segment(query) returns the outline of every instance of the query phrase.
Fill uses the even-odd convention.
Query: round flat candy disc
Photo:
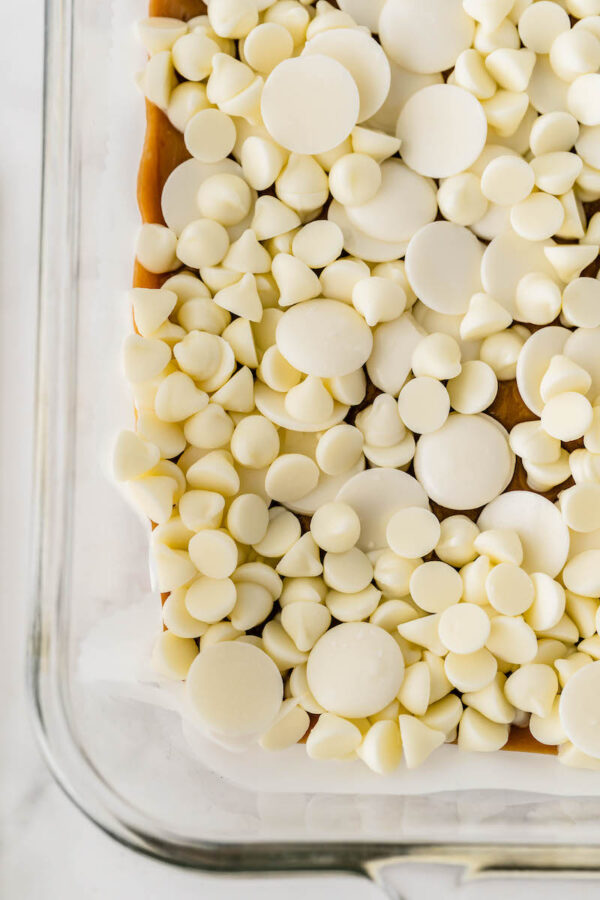
[[[316,55],[287,59],[275,67],[266,80],[261,97],[261,110],[265,125],[274,140],[290,151],[308,155],[327,152],[347,138],[358,119],[360,102],[358,88],[348,71],[342,64],[328,56]]]
[[[402,141],[400,154],[410,168],[423,175],[436,178],[446,177],[465,171],[477,160],[485,144],[487,133],[487,121],[482,105],[473,94],[456,85],[440,84],[423,88],[408,99],[399,116],[395,135]]]
[[[387,0],[379,19],[379,35],[385,51],[397,63],[414,72],[427,73],[442,72],[453,67],[460,53],[470,47],[474,35],[475,21],[465,13],[461,0],[408,0]]]
[[[423,226],[434,221],[437,211],[437,198],[435,186],[431,181],[413,172],[399,160],[390,159],[384,162],[381,167],[382,181],[380,188],[373,198],[365,204],[345,207],[349,219],[356,227],[370,236],[382,241],[401,242],[407,241]]]
[[[326,632],[317,642],[310,653],[307,664],[307,677],[308,685],[314,697],[327,711],[350,718],[359,718],[375,714],[389,704],[398,693],[404,676],[404,662],[401,650],[390,634],[378,626],[365,622],[350,622],[340,624]]]
[[[283,696],[283,683],[276,665],[266,653],[253,645],[241,642],[223,641],[206,648],[196,657],[189,670],[186,683],[186,690],[194,713],[209,731],[227,737],[239,737],[261,734],[271,725],[280,708]]]
[[[333,28],[316,35],[305,46],[301,56],[309,56],[320,54],[335,59],[346,68],[354,80],[358,89],[360,101],[358,122],[361,122],[375,114],[384,102],[389,91],[391,78],[389,62],[380,44],[362,29],[346,28]]]
[[[553,356],[562,354],[565,344],[571,333],[568,329],[558,326],[548,326],[533,333],[526,341],[522,348],[517,362],[516,375],[517,386],[522,399],[529,409],[538,416],[541,416],[544,405],[540,392],[541,381]]]
[[[342,232],[344,250],[351,255],[370,262],[383,262],[395,260],[402,258],[406,252],[407,242],[398,242],[394,243],[383,241],[366,234],[351,222],[348,216],[346,208],[333,199],[329,206],[327,214],[328,219],[338,225]]]
[[[567,559],[569,551],[569,530],[556,506],[541,495],[528,491],[510,491],[498,497],[486,506],[479,517],[477,524],[481,530],[498,529],[511,529],[517,532],[521,540],[524,553],[522,568],[528,573],[543,572],[554,578],[562,569]]]
[[[557,275],[544,253],[544,247],[554,246],[554,241],[530,241],[520,237],[510,229],[495,237],[485,250],[481,265],[481,279],[484,290],[505,307],[515,319],[519,320],[515,302],[516,287],[523,276],[533,272],[545,274],[557,282]]]
[[[417,443],[414,461],[415,475],[431,499],[443,506],[453,510],[468,510],[482,506],[498,496],[508,486],[514,470],[514,457],[505,436],[490,418],[478,415],[464,415],[455,413],[450,415],[444,425],[437,431],[422,436]]]
[[[578,328],[569,335],[564,345],[563,353],[587,371],[592,379],[592,384],[587,396],[594,397],[600,393],[600,327],[596,328]]]
[[[179,235],[186,225],[200,218],[200,212],[197,201],[198,190],[205,180],[213,175],[226,173],[242,176],[241,166],[233,160],[227,158],[215,163],[203,163],[196,159],[189,159],[182,163],[173,170],[165,182],[161,198],[161,206],[166,225]]]
[[[400,470],[382,467],[369,469],[356,475],[347,482],[338,493],[336,500],[346,503],[355,510],[361,520],[361,531],[357,546],[365,552],[387,548],[386,530],[390,518],[396,512],[407,507],[416,507],[429,508],[427,494],[415,478]]]
[[[371,330],[362,317],[349,305],[332,299],[318,299],[303,302],[289,308],[280,319],[276,331],[276,341],[279,351],[290,364],[304,374],[327,378],[346,375],[359,369],[369,358],[373,343]]]
[[[312,433],[328,429],[343,421],[350,407],[335,401],[332,414],[328,420],[314,424],[298,420],[289,415],[285,408],[285,393],[273,390],[259,380],[255,380],[255,404],[259,412],[279,427],[283,427],[291,431],[306,432]]]
[[[598,701],[600,694],[600,661],[596,661],[582,667],[569,678],[561,694],[559,704],[559,715],[561,724],[569,740],[580,750],[587,755],[600,759],[600,719]]]
[[[443,221],[436,221],[424,226],[410,240],[406,253],[406,272],[410,285],[422,303],[434,310],[447,315],[466,313],[472,295],[481,291],[480,271],[484,248],[477,238],[466,227]]]

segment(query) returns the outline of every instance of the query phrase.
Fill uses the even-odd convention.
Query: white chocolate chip
[[[439,625],[440,638],[449,651],[458,654],[472,654],[484,647],[490,632],[490,621],[486,613],[477,605],[465,601],[445,609],[440,616]]]
[[[372,619],[372,614],[376,611],[382,593],[370,584],[365,589],[352,593],[343,592],[332,590],[328,591],[325,600],[327,607],[336,620],[343,622],[361,621],[371,617],[370,621],[374,624],[380,624]]]
[[[344,155],[334,163],[329,174],[329,185],[330,191],[335,200],[344,205],[352,206],[367,203],[375,196],[381,186],[382,178],[380,167],[371,157],[357,153]]]
[[[357,749],[357,754],[367,766],[378,774],[384,775],[393,772],[399,765],[402,755],[402,746],[399,727],[396,721],[376,721],[371,726]]]
[[[582,437],[591,424],[592,420],[592,408],[589,400],[581,394],[569,390],[552,397],[546,404],[542,412],[542,426],[551,436],[563,441],[571,441]]]
[[[564,210],[559,200],[551,195],[540,191],[531,195],[524,200],[513,206],[511,210],[510,221],[513,229],[518,235],[526,240],[540,242],[549,238],[559,230],[564,220]]]
[[[493,752],[499,750],[506,744],[509,734],[509,729],[508,725],[497,723],[486,718],[473,708],[467,708],[462,715],[458,731],[458,745],[461,750],[484,752]]]
[[[560,698],[556,697],[553,703],[550,713],[543,717],[534,714],[530,715],[529,728],[534,739],[543,744],[552,745],[558,745],[562,744],[567,740],[567,736],[563,728],[560,720],[559,709]]]
[[[149,472],[159,462],[160,456],[159,448],[139,434],[131,431],[124,430],[120,432],[114,447],[112,461],[113,475],[117,481],[128,481],[139,477]]]
[[[300,651],[310,651],[318,640],[327,630],[331,622],[331,613],[325,606],[315,603],[297,602],[286,605],[282,612],[281,623]]]
[[[441,731],[434,730],[414,716],[401,714],[399,718],[400,729],[405,761],[408,769],[416,768],[423,763],[432,752],[444,743],[446,735]]]
[[[306,742],[306,748],[308,756],[313,759],[342,759],[358,749],[362,739],[360,730],[352,722],[327,712],[321,714],[316,724],[311,731]]]
[[[367,556],[355,546],[350,549],[343,552],[326,552],[323,562],[323,576],[326,584],[335,590],[347,593],[354,593],[364,590],[373,578],[373,567]]]
[[[537,643],[535,634],[531,627],[521,618],[499,615],[491,620],[490,634],[487,641],[486,646],[493,654],[509,663],[521,665],[532,661],[537,651]]]
[[[485,588],[487,597],[490,603],[500,614],[511,616],[518,616],[528,610],[534,600],[534,588],[531,578],[515,564],[510,562],[501,562],[493,568],[487,577]]]
[[[322,505],[314,514],[311,521],[311,531],[318,546],[327,552],[343,553],[351,549],[356,543],[360,534],[360,521],[354,509],[346,504],[339,502],[333,502]]]
[[[301,383],[293,387],[287,392],[284,403],[286,412],[295,419],[302,422],[316,425],[327,422],[331,419],[334,409],[334,401],[330,394],[325,387],[322,380],[313,376],[307,376]]]
[[[236,601],[236,585],[228,578],[218,578],[200,577],[191,584],[185,595],[185,605],[189,614],[210,624],[218,622],[225,618],[234,608]]]
[[[410,594],[417,605],[427,612],[434,613],[441,612],[450,606],[459,602],[463,592],[462,581],[459,574],[448,564],[438,561],[424,562],[416,568],[410,578]]]
[[[488,200],[501,205],[511,206],[524,200],[532,191],[534,184],[534,172],[529,164],[519,157],[510,155],[497,157],[489,162],[484,171],[481,180],[481,188],[483,193]]]
[[[281,575],[296,577],[311,577],[320,575],[323,570],[317,545],[310,533],[306,533],[294,543],[277,564],[277,572]]]
[[[282,61],[293,55],[294,43],[291,33],[282,25],[274,22],[267,22],[255,26],[245,37],[243,48],[245,60],[254,70],[263,75],[267,75]]]
[[[386,531],[386,538],[391,549],[398,555],[410,559],[414,559],[425,556],[435,548],[439,540],[441,531],[439,522],[433,513],[420,507],[408,507],[398,511],[389,520]]]
[[[127,492],[131,500],[136,507],[146,517],[157,524],[162,524],[170,519],[173,507],[176,483],[171,477],[147,475],[128,483]]]
[[[343,244],[343,236],[341,231],[335,223],[323,219],[310,223],[301,228],[294,236],[292,244],[292,253],[311,268],[322,268],[331,263],[341,255]]]
[[[217,222],[210,219],[198,219],[191,222],[184,227],[179,237],[176,250],[178,259],[185,264],[193,268],[200,268],[204,266],[213,266],[219,263],[224,257],[229,246],[229,237],[225,228]]]
[[[175,680],[183,680],[189,677],[189,670],[194,660],[198,655],[198,649],[194,640],[190,638],[179,637],[168,631],[163,631],[155,642],[152,654],[152,661],[155,668],[162,675]]]
[[[399,412],[402,420],[411,431],[421,434],[427,434],[438,431],[444,424],[449,416],[450,402],[446,387],[434,378],[427,376],[420,376],[407,383],[401,390],[398,401]]]
[[[494,681],[497,670],[497,661],[489,650],[484,647],[476,651],[467,653],[449,652],[445,658],[444,663],[445,673],[451,685],[462,692],[477,691],[483,690]],[[481,614],[487,618],[486,613],[479,609]]]
[[[437,196],[438,204],[444,218],[459,225],[468,226],[478,222],[485,214],[488,208],[487,198],[482,194],[480,179],[471,172],[463,172],[444,179],[440,185]]]
[[[479,530],[473,521],[464,516],[457,515],[448,517],[441,522],[440,538],[435,548],[436,555],[443,561],[455,567],[463,566],[475,559],[477,552],[474,541],[479,534]]]
[[[447,383],[447,388],[450,399],[451,407],[457,412],[465,414],[474,414],[482,412],[492,404],[498,391],[498,380],[492,368],[484,362],[477,360],[463,362],[461,372]]]

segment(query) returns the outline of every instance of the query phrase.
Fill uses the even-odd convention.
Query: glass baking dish
[[[135,171],[143,140],[143,103],[132,87],[134,72],[141,62],[129,25],[144,14],[145,0],[46,0],[45,127],[40,286],[33,606],[29,643],[29,677],[38,733],[51,769],[63,789],[88,817],[125,845],[174,864],[215,872],[346,871],[371,876],[396,896],[401,895],[403,864],[440,865],[436,877],[464,866],[471,875],[514,872],[600,874],[600,798],[504,790],[461,789],[402,796],[377,793],[300,793],[292,782],[284,792],[239,785],[201,764],[182,736],[173,711],[158,703],[142,703],[116,686],[132,678],[126,663],[137,636],[131,626],[140,609],[150,610],[150,631],[159,629],[159,600],[152,593],[147,563],[147,533],[109,481],[104,464],[113,432],[132,421],[132,409],[120,376],[119,345],[130,324],[124,290],[130,282],[135,221]],[[102,655],[114,634],[116,653]],[[585,773],[597,788],[600,774]],[[285,765],[285,757],[278,756],[272,765]]]

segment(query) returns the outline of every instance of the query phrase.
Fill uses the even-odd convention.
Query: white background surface
[[[0,564],[3,590],[0,602],[0,683],[3,687],[0,715],[0,897],[4,900],[92,900],[99,897],[114,900],[186,900],[200,897],[204,900],[262,900],[342,897],[346,900],[374,900],[383,894],[365,880],[347,877],[234,879],[209,877],[175,869],[138,856],[112,842],[85,819],[60,792],[48,774],[33,741],[26,710],[23,667],[27,605],[33,385],[41,131],[43,0],[16,0],[3,6],[3,39],[0,43],[0,122],[3,126],[0,147]],[[584,881],[577,884],[518,881],[503,884],[479,883],[441,888],[434,873],[408,872],[402,883],[408,900],[433,892],[440,898],[500,900],[510,891],[513,898],[563,898],[566,890],[577,890],[579,900],[600,897],[600,885]]]

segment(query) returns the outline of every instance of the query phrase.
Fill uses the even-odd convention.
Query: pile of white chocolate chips
[[[113,465],[135,506],[157,525],[150,540],[158,587],[168,593],[154,659],[161,674],[185,681],[190,713],[206,732],[226,746],[258,741],[267,750],[283,749],[303,739],[312,759],[361,759],[378,774],[418,765],[446,741],[468,751],[495,751],[506,745],[513,724],[557,749],[561,764],[600,769],[600,280],[582,274],[600,252],[600,215],[583,206],[600,199],[600,1],[590,0],[341,0],[337,9],[324,0],[209,0],[208,14],[189,21],[149,18],[138,29],[150,57],[138,83],[182,134],[191,157],[171,173],[162,192],[163,224],[143,224],[137,241],[137,259],[150,273],[170,273],[161,288],[130,291],[137,332],[125,338],[124,367],[136,401],[137,429],[119,435]],[[530,419],[507,430],[487,412],[502,382],[514,380]],[[509,490],[518,456],[524,469],[529,490]]]

